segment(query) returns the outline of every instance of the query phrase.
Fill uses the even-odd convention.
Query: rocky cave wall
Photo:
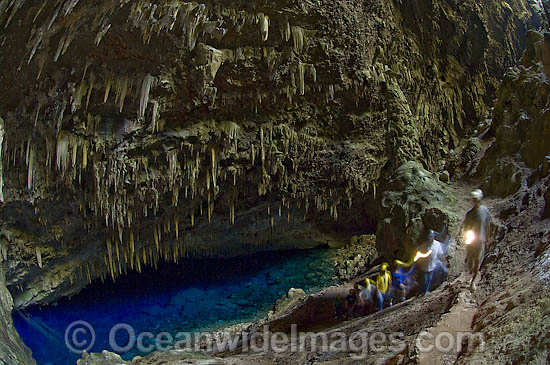
[[[5,285],[5,275],[1,267],[0,270],[0,364],[4,365],[17,364],[31,364],[35,363],[31,355],[31,351],[23,343],[13,325],[11,314],[11,311],[13,307],[13,300],[11,294],[7,289]]]
[[[398,167],[408,160],[417,160],[428,170],[437,171],[443,158],[486,118],[487,106],[504,70],[515,63],[524,46],[523,37],[533,17],[529,1],[364,1],[206,1],[202,4],[178,1],[33,1],[1,0],[0,5],[0,62],[4,71],[0,76],[1,179],[0,240],[7,282],[17,306],[45,303],[75,292],[95,278],[103,279],[165,259],[174,261],[183,256],[238,254],[267,249],[311,246],[346,240],[352,232],[374,232],[377,191]]]

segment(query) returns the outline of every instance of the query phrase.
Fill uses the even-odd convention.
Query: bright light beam
[[[432,252],[431,248],[427,253],[424,254],[419,251],[417,252],[415,257],[414,259],[415,263],[418,259],[422,258],[426,258],[429,257],[432,253]]]
[[[475,239],[476,237],[475,233],[471,230],[470,230],[466,232],[466,236],[465,243],[466,245],[470,245]]]

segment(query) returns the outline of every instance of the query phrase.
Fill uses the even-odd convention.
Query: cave
[[[546,142],[550,136],[550,3],[546,0],[345,0],[205,0],[201,2],[174,0],[0,0],[0,189],[0,364],[212,364],[381,363],[385,364],[548,363],[550,359],[550,308],[549,153]],[[202,335],[186,341],[175,347],[176,333]],[[94,327],[92,342],[86,335],[86,325]],[[127,345],[113,348],[114,339]]]

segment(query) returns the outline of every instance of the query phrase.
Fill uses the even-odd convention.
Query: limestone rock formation
[[[487,192],[500,196],[508,196],[522,189],[522,182],[536,169],[544,163],[548,154],[547,142],[550,136],[550,33],[543,34],[532,31],[527,34],[528,44],[520,66],[512,68],[508,71],[497,93],[498,98],[495,105],[492,128],[495,137],[495,141],[482,161],[478,170],[478,175],[484,177],[483,187]],[[534,183],[533,179],[540,179],[540,171],[538,177],[534,176],[530,183]]]
[[[341,248],[336,252],[335,263],[335,270],[338,278],[344,281],[348,281],[360,274],[370,264],[379,256],[375,246],[376,238],[374,235],[363,235],[359,236],[354,236],[347,245]]]
[[[97,365],[101,364],[122,365],[129,363],[123,360],[119,355],[106,351],[104,351],[101,353],[88,354],[87,352],[83,353],[82,358],[77,361],[77,365]]]
[[[11,295],[5,287],[5,275],[2,269],[0,267],[0,364],[16,364],[25,365],[36,364],[31,355],[31,351],[23,344],[13,325],[11,317],[11,311],[13,308],[13,301]]]
[[[440,181],[437,175],[429,172],[416,162],[408,162],[399,167],[389,181],[379,203],[378,220],[376,239],[376,246],[381,255],[388,258],[399,257],[406,261],[413,257],[417,247],[425,240],[430,229],[440,232],[451,223],[456,223],[459,219],[455,212],[456,201],[450,187]]]

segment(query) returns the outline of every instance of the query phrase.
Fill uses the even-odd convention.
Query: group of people
[[[343,313],[344,318],[349,318],[370,313],[376,310],[382,310],[386,304],[393,305],[394,301],[404,301],[416,290],[423,294],[428,294],[433,287],[435,278],[445,278],[448,272],[445,262],[449,237],[445,240],[437,240],[443,235],[431,230],[425,243],[419,247],[415,257],[407,263],[396,259],[393,264],[393,270],[390,271],[390,265],[386,262],[381,265],[378,275],[372,279],[368,277],[357,283],[349,291],[345,299]],[[471,276],[470,287],[475,290],[475,281],[485,253],[485,247],[490,237],[492,220],[489,210],[481,204],[483,197],[482,191],[478,189],[471,193],[473,206],[466,214],[462,229],[465,234],[466,254],[466,261]]]

